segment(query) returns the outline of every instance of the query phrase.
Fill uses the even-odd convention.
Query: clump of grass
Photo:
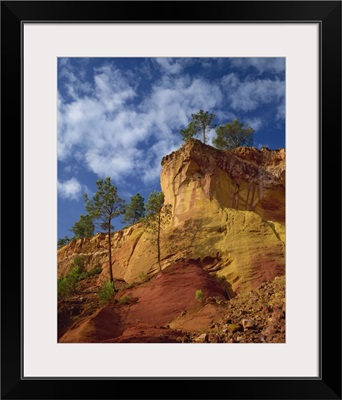
[[[147,276],[144,272],[141,272],[139,275],[139,279],[140,279],[142,283],[149,281],[151,278]]]
[[[113,282],[107,281],[102,285],[102,286],[99,292],[98,291],[98,296],[101,304],[110,303],[114,301],[114,299],[115,291]]]
[[[203,294],[202,290],[197,290],[195,296],[198,302],[201,303],[202,303],[203,299]]]
[[[120,304],[128,304],[130,302],[131,298],[129,295],[124,295],[126,296],[121,297],[118,302]]]

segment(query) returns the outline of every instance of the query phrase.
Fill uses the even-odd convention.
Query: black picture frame
[[[2,208],[1,297],[1,399],[93,399],[128,398],[151,399],[160,398],[237,399],[341,399],[341,243],[340,239],[341,203],[341,1],[229,1],[193,2],[69,1],[1,1],[1,74],[2,94],[1,98],[2,156],[8,153],[10,164],[1,162]],[[22,290],[21,277],[23,242],[23,203],[22,104],[22,44],[21,29],[23,21],[50,22],[98,22],[105,21],[128,22],[268,22],[319,22],[321,31],[321,81],[320,152],[319,156],[320,174],[320,317],[321,324],[320,341],[320,370],[318,378],[182,378],[123,378],[103,379],[87,377],[58,379],[46,378],[22,379],[22,361],[21,322]],[[150,380],[164,380],[163,390],[159,391]],[[190,396],[183,392],[176,382],[182,380]],[[128,380],[140,381],[133,385]],[[305,149],[303,149],[303,162],[305,162]],[[10,223],[4,222],[9,215]],[[311,199],[305,199],[299,206]]]

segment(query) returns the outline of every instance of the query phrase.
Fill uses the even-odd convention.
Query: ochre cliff
[[[162,163],[161,186],[165,196],[165,204],[172,204],[172,219],[168,226],[164,227],[161,242],[162,269],[176,262],[194,260],[200,263],[204,269],[226,278],[232,293],[251,289],[285,272],[285,151],[241,147],[232,151],[221,151],[193,139],[177,151],[163,158]],[[141,223],[115,233],[112,240],[113,250],[113,269],[114,277],[123,279],[128,282],[134,282],[142,272],[147,275],[153,274],[159,271],[155,249],[151,244],[148,236]],[[58,275],[63,276],[69,271],[75,256],[82,254],[86,260],[86,268],[90,269],[98,265],[103,265],[103,271],[99,279],[106,280],[108,276],[108,267],[105,234],[99,234],[92,238],[74,241],[58,250]]]
[[[284,223],[285,217],[285,150],[271,151],[265,148],[259,150],[252,148],[241,147],[232,151],[222,151],[206,145],[197,140],[187,144],[181,149],[163,158],[162,163],[161,185],[165,196],[165,202],[173,205],[174,226],[178,226],[190,218],[203,219],[203,213],[208,213],[208,217],[212,217],[213,207],[222,210],[229,208],[246,211],[253,211],[265,219]]]

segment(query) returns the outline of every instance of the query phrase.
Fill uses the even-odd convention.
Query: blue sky
[[[85,213],[83,194],[88,193],[91,197],[96,190],[96,180],[110,176],[120,196],[127,201],[138,192],[147,200],[149,193],[154,190],[160,190],[159,178],[161,169],[161,158],[180,147],[182,143],[179,131],[187,126],[192,114],[202,109],[216,114],[215,124],[225,124],[235,118],[248,123],[255,129],[254,140],[255,147],[267,146],[272,149],[285,147],[285,58],[58,58],[58,237],[73,236],[70,229],[80,216]],[[122,218],[118,217],[113,222],[115,229],[122,228]],[[214,129],[210,134],[208,145],[215,136]]]

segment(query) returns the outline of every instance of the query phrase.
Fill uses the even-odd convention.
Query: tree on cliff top
[[[255,131],[250,125],[246,123],[244,124],[238,121],[238,119],[233,119],[233,121],[221,126],[216,127],[216,138],[213,139],[212,142],[215,147],[222,150],[230,150],[236,148],[240,146],[253,146],[253,135]]]
[[[144,198],[139,194],[141,193],[137,193],[136,195],[131,197],[130,199],[130,203],[125,206],[123,221],[131,225],[134,224],[140,220],[145,216],[145,209]]]
[[[114,282],[112,268],[111,238],[111,234],[114,227],[112,224],[112,220],[123,213],[124,205],[124,200],[119,197],[117,193],[117,188],[112,184],[110,176],[105,179],[101,179],[96,182],[97,187],[97,191],[94,195],[92,201],[85,193],[84,198],[86,204],[85,207],[91,218],[108,236],[108,250],[110,282]]]
[[[59,248],[65,245],[71,241],[72,239],[67,236],[66,236],[62,238],[59,238],[57,244],[58,248]]]
[[[157,250],[157,254],[158,264],[161,272],[161,235],[162,225],[166,224],[170,221],[171,217],[171,205],[164,205],[164,196],[163,192],[159,192],[153,191],[149,196],[148,202],[146,206],[147,215],[145,219],[145,230],[151,234],[150,239],[151,243],[156,246]]]
[[[80,217],[79,221],[75,222],[71,230],[74,234],[76,239],[77,238],[81,238],[90,237],[94,235],[94,231],[95,227],[91,216],[87,214],[88,215],[80,215]]]
[[[209,130],[215,128],[216,125],[211,122],[216,115],[205,110],[205,113],[202,109],[196,114],[192,114],[190,123],[188,124],[187,128],[179,130],[182,137],[182,141],[186,141],[196,136],[201,133],[203,142],[205,145],[207,138],[207,134]]]

